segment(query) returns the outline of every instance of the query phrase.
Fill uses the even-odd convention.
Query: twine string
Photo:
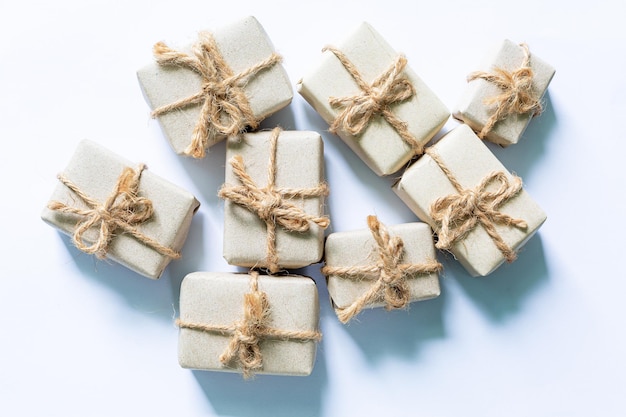
[[[359,313],[363,308],[377,301],[383,301],[387,310],[404,308],[409,304],[410,291],[407,279],[412,276],[439,272],[442,268],[441,264],[433,260],[428,260],[422,263],[402,263],[404,252],[404,244],[401,238],[397,236],[391,237],[386,227],[374,216],[367,216],[368,226],[376,244],[378,259],[376,263],[362,266],[336,267],[325,265],[322,269],[322,273],[327,276],[332,275],[350,279],[371,279],[375,280],[368,290],[347,307],[335,309],[339,319],[342,323],[346,323]]]
[[[411,83],[402,73],[408,63],[404,55],[399,55],[390,66],[371,83],[367,83],[360,72],[344,53],[332,46],[327,46],[322,50],[332,52],[355,81],[360,91],[354,95],[342,97],[330,97],[329,102],[332,107],[342,108],[328,129],[333,133],[342,130],[354,136],[359,135],[369,124],[371,119],[376,115],[380,115],[394,128],[405,143],[413,149],[415,153],[419,154],[423,153],[423,147],[414,136],[409,132],[407,123],[398,118],[391,109],[392,105],[409,99],[416,94],[414,87]]]
[[[136,170],[127,167],[123,170],[114,187],[113,191],[104,203],[100,203],[85,193],[75,184],[62,174],[57,175],[58,179],[88,206],[84,209],[70,206],[58,201],[51,201],[48,205],[49,209],[66,214],[77,215],[81,217],[74,231],[72,238],[75,245],[78,249],[89,254],[94,254],[100,259],[105,258],[110,243],[118,231],[128,234],[161,254],[174,259],[180,258],[180,254],[139,231],[137,227],[151,218],[154,212],[152,201],[138,195],[141,172],[147,167],[141,163]],[[85,238],[85,233],[92,228],[98,228],[98,238],[92,243],[88,243]]]
[[[524,58],[519,68],[512,71],[499,67],[495,67],[491,72],[483,71],[477,71],[470,74],[467,79],[468,82],[478,79],[482,79],[496,86],[501,90],[500,94],[485,99],[484,103],[489,106],[496,105],[495,110],[477,135],[483,140],[489,132],[493,129],[497,122],[513,114],[524,114],[532,112],[533,116],[537,116],[542,112],[543,108],[540,97],[533,89],[532,85],[534,73],[530,65],[530,54],[528,46],[523,42],[521,45],[524,54]]]
[[[266,293],[259,290],[258,285],[258,273],[253,270],[250,274],[250,292],[244,294],[243,307],[244,311],[242,319],[230,325],[213,325],[184,321],[179,318],[175,322],[180,328],[231,336],[228,345],[219,358],[220,362],[225,366],[230,366],[234,360],[240,364],[245,378],[249,378],[255,374],[253,373],[263,368],[263,357],[259,342],[265,339],[284,340],[304,342],[311,341],[320,341],[322,336],[320,331],[292,330],[277,329],[270,326],[271,309]]]
[[[320,183],[313,187],[307,188],[285,188],[277,187],[275,183],[277,171],[276,153],[278,138],[282,130],[275,127],[270,136],[270,156],[268,168],[267,184],[263,187],[259,187],[248,173],[241,155],[234,156],[229,162],[240,185],[234,185],[224,184],[220,190],[218,196],[241,206],[255,214],[266,224],[267,234],[267,253],[266,266],[272,274],[280,270],[278,252],[276,246],[276,231],[277,225],[288,231],[295,232],[309,232],[311,222],[325,229],[329,226],[330,222],[327,216],[317,216],[306,213],[303,208],[290,201],[294,198],[307,198],[324,196],[328,195],[328,187],[326,183]]]
[[[435,161],[457,191],[457,194],[452,194],[439,198],[433,202],[430,208],[430,214],[437,226],[438,241],[436,247],[443,250],[449,250],[454,243],[462,239],[479,224],[483,227],[503,255],[507,262],[513,262],[517,256],[516,252],[507,244],[497,230],[495,225],[504,225],[526,230],[528,226],[526,221],[514,218],[499,211],[501,206],[519,193],[522,189],[522,179],[515,175],[510,179],[501,171],[494,171],[485,176],[477,186],[472,189],[463,187],[438,154],[431,147],[425,152]],[[494,191],[488,191],[494,183],[497,187]]]
[[[176,66],[194,71],[201,77],[202,83],[201,90],[194,94],[155,109],[151,114],[152,118],[193,105],[201,105],[200,116],[193,131],[191,142],[183,153],[194,158],[203,158],[210,143],[220,136],[230,136],[242,133],[248,126],[254,129],[258,127],[260,121],[255,117],[243,88],[251,77],[281,62],[283,57],[274,52],[267,58],[244,70],[235,74],[222,56],[212,35],[207,32],[201,32],[197,43],[193,45],[191,55],[171,48],[161,41],[154,45],[153,53],[158,64],[164,66]]]

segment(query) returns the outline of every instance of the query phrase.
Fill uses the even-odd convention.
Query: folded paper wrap
[[[503,146],[509,146],[518,142],[531,119],[542,111],[542,99],[555,72],[554,68],[536,56],[530,54],[528,47],[524,44],[517,45],[509,40],[504,40],[492,48],[485,58],[479,70],[467,76],[469,84],[454,111],[453,116],[469,125],[482,138]]]
[[[375,216],[368,216],[369,230],[363,230],[333,233],[327,237],[325,248],[325,265],[322,269],[322,273],[327,276],[328,290],[335,310],[340,320],[345,323],[365,308],[384,306],[389,309],[406,307],[409,302],[429,299],[439,296],[440,290],[438,274],[442,267],[435,259],[435,250],[430,227],[424,223],[412,223],[395,225],[388,228],[381,224]]]
[[[154,46],[156,62],[139,70],[137,76],[145,97],[176,153],[200,158],[204,156],[205,149],[231,135],[239,134],[248,127],[256,128],[261,120],[289,104],[293,96],[291,83],[271,42],[260,23],[252,16],[220,28],[211,33],[201,32],[193,45],[180,50],[173,49],[161,42]]]
[[[85,252],[112,259],[144,276],[155,279],[159,277],[171,259],[179,257],[191,223],[192,217],[200,204],[192,194],[153,174],[142,165],[137,166],[93,142],[84,139],[78,146],[73,157],[64,172],[58,176],[60,181],[51,197],[51,201],[42,213],[42,220],[73,238],[75,245]]]
[[[441,128],[449,118],[449,111],[424,82],[409,68],[405,57],[397,53],[368,23],[364,23],[346,39],[334,47],[325,48],[321,62],[298,82],[297,90],[359,157],[378,175],[389,175],[401,169],[414,155],[422,153],[422,148]]]
[[[225,201],[224,226],[224,257],[229,264],[248,267],[264,267],[273,273],[282,268],[298,268],[318,262],[322,258],[324,229],[329,225],[329,219],[323,215],[324,198],[329,192],[324,180],[323,157],[323,143],[319,133],[306,131],[282,131],[278,128],[271,131],[244,134],[243,140],[229,139],[227,146],[227,161],[225,183],[219,194]]]
[[[176,321],[180,328],[179,341],[179,363],[184,368],[221,371],[242,372],[247,378],[255,373],[266,374],[309,375],[312,371],[315,362],[316,344],[322,337],[318,330],[319,314],[319,304],[317,288],[313,280],[302,276],[288,276],[276,277],[260,275],[253,271],[250,275],[226,273],[196,272],[188,275],[182,281],[180,296],[180,318]]]
[[[428,223],[438,235],[437,248],[450,250],[472,276],[483,276],[492,272],[506,260],[510,262],[515,259],[516,252],[538,229],[546,219],[546,215],[522,187],[520,178],[510,174],[467,125],[461,125],[448,133],[411,166],[394,186],[394,191],[421,220]]]

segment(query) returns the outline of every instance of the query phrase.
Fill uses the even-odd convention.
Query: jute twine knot
[[[437,226],[438,241],[436,247],[443,250],[449,250],[454,243],[462,239],[480,223],[503,255],[507,262],[513,262],[517,256],[516,252],[506,243],[496,229],[496,224],[515,227],[521,230],[527,229],[527,222],[521,219],[516,219],[499,211],[501,206],[517,195],[522,189],[522,179],[514,175],[510,180],[503,171],[492,172],[485,176],[474,189],[464,189],[436,152],[427,148],[426,153],[436,162],[459,194],[451,194],[440,198],[433,202],[430,208],[430,214]],[[497,185],[496,191],[488,191],[493,184]]]
[[[343,108],[331,124],[329,130],[333,133],[342,130],[354,136],[359,135],[369,124],[371,119],[376,115],[383,117],[397,132],[402,139],[418,154],[423,153],[423,147],[409,131],[407,123],[398,118],[391,110],[391,106],[411,98],[415,93],[415,89],[409,80],[404,76],[403,71],[408,63],[403,55],[398,56],[391,65],[370,84],[366,82],[361,73],[343,52],[331,46],[327,46],[322,50],[332,52],[337,58],[355,81],[361,91],[351,96],[341,97],[330,97],[329,102],[332,107]]]
[[[306,198],[324,196],[328,195],[328,184],[322,183],[310,188],[280,188],[275,185],[277,168],[276,159],[276,153],[278,138],[282,130],[276,127],[272,132],[270,138],[270,160],[268,166],[267,186],[259,187],[246,171],[244,160],[240,155],[236,155],[229,161],[234,173],[241,185],[234,185],[224,184],[217,195],[221,198],[226,199],[247,209],[256,215],[265,222],[267,230],[267,253],[266,266],[272,274],[280,271],[278,255],[276,247],[276,228],[278,224],[287,231],[296,232],[309,232],[311,222],[325,229],[329,226],[330,220],[325,216],[316,216],[306,213],[304,209],[290,201],[295,198]]]
[[[66,214],[78,215],[83,218],[78,223],[73,234],[73,242],[78,249],[89,254],[94,254],[100,259],[105,258],[110,243],[118,231],[131,235],[136,239],[163,255],[176,259],[180,257],[179,253],[161,244],[157,241],[139,231],[137,226],[147,221],[152,217],[154,211],[152,201],[138,195],[141,172],[147,167],[141,163],[136,170],[129,167],[124,168],[111,194],[103,204],[85,194],[77,185],[61,174],[57,176],[59,180],[84,202],[87,208],[83,209],[70,206],[58,201],[51,201],[48,205],[49,209]],[[91,244],[86,241],[84,236],[86,232],[93,228],[99,229],[98,238]]]
[[[235,324],[232,337],[227,348],[220,356],[220,362],[227,366],[236,356],[243,369],[244,376],[248,377],[251,376],[251,372],[261,369],[263,361],[259,343],[268,326],[267,324],[270,316],[270,306],[265,293],[258,290],[258,274],[254,273],[251,277],[251,292],[244,295],[244,314],[243,319]]]
[[[420,264],[408,263],[402,263],[404,255],[404,244],[402,239],[397,236],[391,237],[386,227],[374,216],[368,216],[367,220],[369,228],[375,241],[378,259],[374,264],[348,267],[336,267],[325,265],[322,269],[322,273],[327,276],[332,275],[344,278],[357,280],[364,279],[375,280],[371,287],[355,301],[350,305],[344,308],[335,308],[338,318],[342,323],[346,323],[359,313],[363,308],[377,301],[383,301],[387,310],[404,308],[408,305],[410,298],[410,291],[407,279],[416,275],[423,275],[438,272],[442,269],[442,265],[434,260],[428,260]]]
[[[177,319],[176,324],[181,328],[213,333],[218,333],[231,336],[228,346],[218,359],[225,366],[230,366],[235,359],[240,365],[245,379],[253,376],[255,371],[263,369],[263,357],[260,345],[262,340],[267,339],[287,340],[303,342],[312,341],[320,341],[322,336],[319,331],[296,331],[277,329],[270,326],[270,305],[266,293],[259,290],[258,285],[259,274],[253,270],[250,274],[250,292],[244,294],[243,315],[241,320],[226,326],[189,322]]]
[[[506,70],[500,67],[495,67],[492,72],[478,71],[471,73],[466,80],[469,82],[478,79],[482,79],[493,84],[497,87],[502,90],[501,94],[491,97],[485,98],[484,103],[489,106],[495,104],[497,109],[490,117],[478,135],[482,140],[491,131],[497,122],[513,114],[524,114],[532,112],[533,116],[537,116],[542,112],[543,108],[540,97],[532,88],[534,73],[530,65],[530,54],[528,46],[524,43],[520,44],[524,53],[524,59],[521,65],[518,69],[511,71]]]
[[[281,62],[282,58],[279,54],[273,53],[266,59],[236,74],[223,58],[212,35],[206,32],[201,32],[197,43],[192,46],[192,55],[172,49],[161,41],[154,45],[153,53],[158,64],[164,66],[172,65],[191,70],[199,74],[202,80],[202,87],[198,93],[157,108],[151,114],[152,118],[193,105],[201,105],[201,113],[193,131],[190,145],[185,149],[184,153],[195,158],[203,158],[210,143],[220,136],[230,136],[240,134],[248,127],[257,129],[260,121],[255,117],[243,88],[250,77]]]
[[[274,212],[278,208],[279,208],[282,202],[282,198],[275,192],[268,192],[262,196],[259,202],[258,212],[258,216],[265,221],[271,220]]]

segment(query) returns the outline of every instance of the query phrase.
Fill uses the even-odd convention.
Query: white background
[[[439,2],[373,1],[234,1],[0,1],[0,173],[2,178],[0,312],[0,416],[343,416],[376,415],[471,416],[618,416],[626,411],[626,370],[624,237],[624,113],[626,109],[626,34],[620,2],[472,1]],[[135,77],[136,69],[151,61],[151,46],[158,40],[187,42],[201,29],[209,29],[249,14],[257,16],[283,57],[293,84],[318,59],[323,45],[337,41],[365,19],[409,59],[409,63],[450,109],[465,87],[465,78],[491,44],[503,38],[528,42],[532,51],[558,69],[546,99],[547,111],[532,123],[520,144],[503,150],[491,147],[509,169],[522,176],[530,193],[548,214],[548,221],[523,250],[517,262],[506,265],[487,278],[472,279],[450,256],[440,256],[445,267],[440,298],[411,305],[411,310],[388,313],[381,309],[367,311],[348,327],[340,324],[331,310],[318,264],[301,271],[317,279],[322,302],[321,327],[324,333],[313,375],[305,378],[260,376],[245,383],[240,375],[183,370],[177,364],[177,330],[174,326],[181,278],[190,271],[236,271],[221,258],[223,205],[215,195],[224,178],[224,145],[217,145],[204,161],[176,157],[149,114]],[[180,261],[173,262],[159,282],[143,278],[117,265],[98,261],[74,249],[68,239],[40,221],[39,215],[80,138],[91,138],[129,159],[146,162],[152,171],[192,191],[202,201]],[[297,94],[292,104],[262,125],[323,132],[327,175],[332,191],[328,206],[333,232],[364,228],[366,215],[376,213],[387,225],[416,220],[389,188],[392,180],[375,177]]]

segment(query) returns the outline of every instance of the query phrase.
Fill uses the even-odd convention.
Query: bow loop
[[[439,198],[432,203],[430,209],[430,214],[437,227],[438,240],[436,247],[443,250],[448,250],[458,241],[462,239],[480,223],[508,262],[514,261],[517,255],[513,249],[505,242],[496,229],[497,224],[515,227],[523,230],[528,227],[527,222],[522,219],[516,219],[500,211],[501,206],[519,193],[522,189],[522,180],[516,176],[508,177],[503,171],[494,171],[485,176],[475,188],[463,188],[436,152],[430,149],[426,152],[439,166],[458,192]]]
[[[405,308],[410,300],[410,291],[408,281],[409,275],[428,274],[440,271],[442,267],[438,262],[431,260],[417,264],[402,262],[404,255],[404,241],[398,236],[391,237],[386,227],[374,216],[368,216],[367,220],[369,229],[376,244],[376,251],[379,259],[372,265],[345,267],[335,267],[326,265],[321,269],[324,275],[336,275],[343,278],[356,279],[376,279],[370,289],[345,308],[335,308],[339,319],[342,323],[346,323],[359,313],[362,309],[376,301],[383,301],[387,310]]]
[[[130,234],[137,239],[163,255],[176,259],[180,257],[179,253],[163,245],[138,231],[136,227],[150,219],[154,211],[152,201],[144,197],[138,195],[140,176],[146,166],[141,163],[136,170],[126,167],[120,175],[112,193],[104,203],[100,203],[87,195],[72,182],[63,175],[58,175],[58,179],[84,202],[87,208],[83,209],[72,207],[57,201],[53,201],[48,204],[49,209],[63,213],[73,214],[82,218],[75,228],[72,238],[75,245],[78,249],[89,254],[95,254],[98,258],[102,259],[106,256],[110,242],[118,230]],[[97,238],[90,244],[84,235],[93,228],[98,228]]]
[[[248,78],[281,62],[281,56],[274,53],[264,60],[236,74],[232,70],[221,54],[212,35],[207,32],[200,32],[198,41],[192,48],[192,54],[177,51],[160,42],[154,45],[153,51],[157,64],[164,66],[173,65],[193,71],[200,75],[202,82],[200,92],[152,110],[152,117],[157,117],[166,113],[202,103],[200,115],[192,134],[191,142],[184,153],[195,158],[203,158],[210,143],[220,136],[233,136],[241,133],[248,127],[257,128],[260,121],[255,117],[243,88]]]
[[[360,135],[367,127],[374,116],[379,115],[387,121],[398,133],[401,138],[418,153],[422,153],[422,147],[414,136],[409,132],[407,124],[392,113],[391,106],[409,99],[416,93],[412,84],[405,76],[403,72],[407,64],[406,58],[402,55],[398,56],[390,66],[371,83],[367,83],[359,71],[344,53],[333,47],[327,46],[322,51],[329,51],[334,54],[356,83],[360,91],[350,96],[342,97],[329,97],[329,104],[333,107],[341,109],[332,123],[329,130],[334,133],[341,129],[353,136]]]
[[[495,67],[491,72],[477,71],[470,74],[467,78],[468,82],[478,79],[482,79],[494,85],[501,90],[501,93],[494,96],[486,98],[483,102],[487,105],[496,105],[496,109],[487,121],[481,130],[478,135],[483,140],[494,127],[497,122],[513,114],[522,114],[531,113],[535,116],[540,114],[543,109],[541,98],[533,89],[533,81],[534,73],[530,65],[530,53],[527,44],[520,44],[523,50],[524,58],[522,63],[519,68],[510,71],[500,67]]]
[[[229,199],[235,203],[243,206],[258,216],[263,221],[279,224],[287,230],[297,232],[306,232],[310,229],[309,221],[313,221],[317,223],[325,223],[320,218],[307,215],[304,209],[292,203],[288,200],[271,184],[263,188],[259,188],[246,170],[243,159],[239,154],[230,160],[234,174],[242,185],[233,187],[227,185],[220,190],[220,196]]]

